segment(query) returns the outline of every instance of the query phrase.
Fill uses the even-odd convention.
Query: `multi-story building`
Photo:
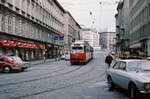
[[[87,41],[88,41],[89,44],[95,49],[99,48],[99,36],[98,32],[94,29],[88,28],[83,28],[81,31],[81,39]]]
[[[80,39],[80,35],[81,27],[80,26],[68,11],[67,10],[64,16],[65,18],[65,28],[64,26],[65,30],[64,42],[65,46],[65,51],[69,51],[70,50],[70,46],[72,43],[73,42],[76,40],[79,40]]]
[[[130,45],[129,38],[130,40],[129,36],[130,38],[129,34],[130,36],[129,32],[130,28],[129,15],[129,0],[120,0],[120,2],[118,4],[117,9],[118,13],[115,15],[116,21],[116,36],[117,36],[116,38],[117,42],[116,40],[116,45],[117,51],[128,51],[129,49],[129,43]]]
[[[99,42],[101,49],[107,49],[109,51],[116,51],[116,33],[114,32],[100,32],[99,35],[100,39],[99,37]]]
[[[149,14],[150,8],[150,1],[148,0],[129,0],[130,10],[130,22],[131,26],[130,31],[130,44],[131,52],[134,54],[139,55],[143,55],[150,56],[150,32],[149,34],[150,28],[150,12]]]
[[[19,55],[22,59],[27,60],[40,59],[44,55],[45,51],[48,58],[52,58],[57,56],[60,49],[62,49],[63,42],[62,40],[58,40],[59,35],[63,33],[64,33],[64,15],[65,11],[62,7],[57,1],[58,0],[0,0],[0,50],[0,54],[15,55]]]

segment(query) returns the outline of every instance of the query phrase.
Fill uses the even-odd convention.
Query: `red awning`
[[[18,42],[16,43],[19,48],[24,48],[24,43]]]
[[[8,41],[10,47],[14,47],[17,46],[16,42],[12,41]]]
[[[1,40],[0,42],[2,47],[10,47],[10,45],[8,41],[6,40]]]
[[[40,44],[39,49],[43,50],[45,48],[43,47],[45,46],[41,45]]]
[[[32,44],[33,49],[37,49],[37,46],[34,44]]]
[[[30,50],[31,48],[32,50],[32,44],[28,44]]]
[[[29,44],[25,43],[24,42],[23,47],[28,49],[29,48]]]

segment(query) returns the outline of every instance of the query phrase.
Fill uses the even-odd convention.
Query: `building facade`
[[[65,20],[65,24],[64,28],[65,32],[64,41],[65,50],[63,51],[69,51],[70,49],[70,47],[73,41],[74,42],[76,40],[80,40],[80,35],[81,27],[80,26],[72,16],[70,13],[71,12],[66,11],[65,16],[64,14]]]
[[[116,51],[116,33],[114,32],[100,32],[99,35],[99,44],[102,50],[103,49],[107,49],[109,51]]]
[[[64,33],[64,26],[65,22],[64,17],[65,10],[62,7],[57,1],[58,0],[0,0],[0,54],[9,55],[16,55],[20,56],[23,60],[28,60],[41,59],[45,54],[47,58],[52,58],[57,57],[58,53],[63,47],[63,42],[62,40],[54,39],[55,37],[59,37],[60,34]]]
[[[130,8],[130,22],[131,26],[130,31],[130,44],[131,52],[134,54],[139,55],[150,56],[150,32],[149,34],[150,28],[150,12],[149,14],[150,8],[150,1],[148,0],[130,0],[130,4],[129,2]]]
[[[98,32],[94,29],[88,28],[83,28],[81,31],[81,39],[87,41],[95,50],[98,49],[99,49],[99,36]]]
[[[129,0],[120,0],[120,2],[118,4],[117,9],[118,13],[115,15],[116,21],[116,37],[117,35],[116,40],[116,45],[117,51],[127,51],[129,50],[130,40],[129,42],[130,38],[130,35],[129,37],[130,33],[130,29],[129,14]]]

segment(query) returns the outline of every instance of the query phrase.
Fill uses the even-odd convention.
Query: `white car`
[[[65,54],[65,60],[68,61],[70,60],[70,52],[69,54]]]
[[[64,60],[65,59],[65,55],[62,55],[61,58],[61,60]]]
[[[150,94],[150,61],[144,60],[137,60],[133,59],[131,60],[128,59],[124,60],[117,60],[117,61],[112,67],[107,70],[107,76],[108,86],[109,90],[112,90],[114,87],[116,85],[128,91],[130,95],[130,98],[133,99],[137,99],[138,96],[142,94]]]

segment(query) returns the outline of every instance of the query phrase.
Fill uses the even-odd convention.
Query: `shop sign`
[[[59,36],[61,37],[64,37],[64,34],[62,33],[61,32]]]
[[[54,40],[58,40],[58,36],[56,36],[55,35]]]
[[[59,40],[63,40],[65,38],[63,37],[59,37]]]
[[[55,35],[54,40],[63,40],[64,38],[65,37],[56,36]]]

